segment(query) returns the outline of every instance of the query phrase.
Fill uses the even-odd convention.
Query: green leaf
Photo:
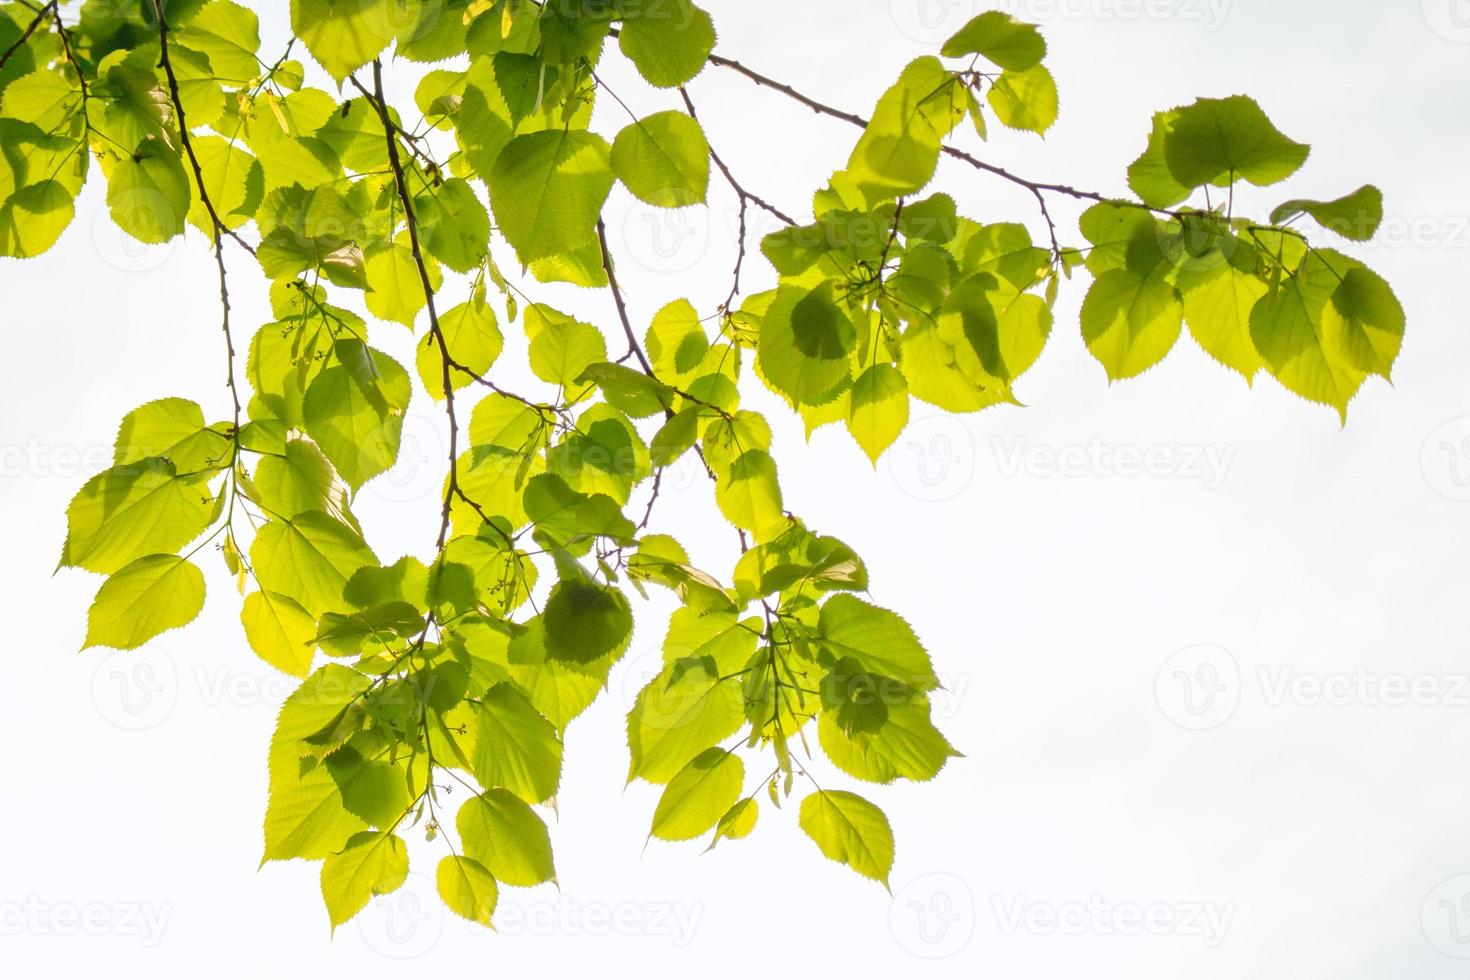
[[[105,646],[123,650],[135,649],[165,631],[185,625],[194,620],[204,606],[205,590],[203,574],[194,564],[174,555],[151,555],[136,560],[109,578],[100,589],[89,611],[86,647]]]
[[[1276,128],[1254,100],[1244,96],[1233,96],[1222,99],[1201,99],[1189,106],[1175,110],[1165,141],[1164,154],[1173,177],[1183,186],[1193,188],[1211,184],[1225,186],[1237,179],[1244,179],[1261,187],[1282,181],[1297,171],[1307,158],[1310,148],[1289,139]]]
[[[251,549],[252,564],[262,589],[292,597],[314,618],[341,607],[346,581],[361,568],[378,565],[376,557],[356,532],[320,512],[307,511],[287,521],[271,521],[260,528]]]
[[[178,551],[204,531],[218,512],[220,501],[199,477],[181,477],[167,460],[152,458],[112,467],[86,482],[68,507],[68,536],[60,564],[74,566],[109,575],[143,556]]]
[[[165,398],[144,404],[126,415],[120,425],[114,449],[114,463],[120,465],[140,462],[152,457],[167,459],[178,472],[193,472],[226,466],[232,453],[232,445],[228,436],[216,429],[206,427],[203,413],[198,404],[183,398]]]
[[[839,769],[857,778],[879,783],[889,783],[899,778],[926,781],[936,776],[950,758],[958,754],[930,720],[930,707],[925,699],[889,699],[882,703],[881,722],[869,730],[843,724],[841,711],[824,711],[819,719],[818,736],[824,752]],[[878,698],[884,689],[880,682]]]
[[[851,318],[835,298],[831,282],[825,282],[809,292],[796,287],[782,287],[762,321],[757,362],[765,379],[797,404],[817,405],[829,402],[835,397],[850,374],[849,356],[857,344],[857,334]]]
[[[17,190],[0,204],[0,255],[21,258],[35,257],[49,250],[74,217],[74,195],[58,180],[45,180]]]
[[[939,686],[930,658],[907,623],[896,614],[846,594],[838,594],[828,600],[821,608],[818,636],[819,642],[836,658],[852,658],[869,673],[893,679],[917,691],[927,691]]]
[[[412,330],[418,313],[427,303],[422,280],[410,243],[400,240],[370,248],[366,255],[363,271],[370,289],[366,297],[367,307],[374,316],[404,324]],[[430,273],[430,286],[437,288],[439,277],[431,259],[426,259],[426,267]]]
[[[395,0],[290,0],[291,29],[333,79],[340,84],[348,75],[367,64],[386,48],[396,33],[397,16]]]
[[[969,54],[979,54],[1003,69],[1011,71],[1024,71],[1038,64],[1046,54],[1046,43],[1035,25],[1026,24],[1001,11],[987,11],[975,17],[945,42],[941,50],[942,56],[956,58]]]
[[[549,833],[545,823],[526,802],[505,789],[494,789],[469,799],[461,807],[456,820],[465,855],[478,861],[502,884],[525,888],[556,879]]]
[[[456,272],[467,273],[478,267],[488,251],[490,224],[487,212],[467,181],[450,177],[437,187],[425,192],[415,199],[415,211],[424,246],[431,255]]]
[[[687,658],[711,659],[722,676],[736,673],[746,665],[755,651],[761,630],[756,619],[741,620],[733,611],[702,611],[685,605],[673,612],[662,650],[665,663],[672,664]]]
[[[655,467],[669,466],[695,445],[698,439],[700,422],[700,406],[693,406],[680,411],[667,421],[655,434],[650,443],[651,460]]]
[[[343,524],[356,528],[356,522],[348,510],[348,491],[317,446],[305,438],[292,438],[285,442],[282,455],[265,455],[258,464],[253,479],[254,492],[250,495],[277,517],[292,518],[306,511],[321,511]]]
[[[1389,379],[1391,370],[1400,350],[1406,323],[1404,310],[1387,282],[1370,270],[1355,263],[1341,272],[1341,280],[1322,312],[1322,327],[1325,344],[1335,357],[1357,369]]]
[[[848,792],[819,790],[806,797],[801,803],[799,821],[802,829],[818,846],[826,857],[848,866],[860,874],[883,883],[886,887],[894,856],[894,843],[891,829],[884,813],[865,799]]]
[[[887,447],[891,445],[907,425],[909,413],[908,383],[899,369],[891,364],[878,364],[868,369],[855,381],[849,402],[848,429],[874,465]]]
[[[391,358],[355,340],[339,340],[334,346],[335,362],[322,370],[307,388],[302,408],[306,431],[327,456],[349,486],[354,489],[392,467],[397,457],[404,417],[413,390],[407,371]]]
[[[933,179],[943,139],[966,115],[965,89],[936,57],[922,57],[908,64],[895,84],[881,97],[848,162],[847,172],[870,205],[918,191]]]
[[[523,634],[510,643],[508,652],[509,668],[512,677],[531,701],[534,707],[550,721],[559,733],[564,732],[569,722],[587,708],[603,690],[607,675],[576,665],[548,659],[544,646],[544,627],[540,620],[535,619]]]
[[[397,54],[412,61],[427,62],[441,61],[463,53],[467,44],[467,25],[463,3],[458,0],[431,0],[412,5],[400,15]]]
[[[1044,66],[1038,64],[1023,71],[1006,70],[994,83],[987,96],[988,102],[1002,125],[1015,129],[1043,134],[1055,123],[1059,112],[1059,98],[1054,78]]]
[[[669,664],[639,693],[627,722],[630,756],[629,780],[641,778],[654,783],[667,783],[697,755],[733,734],[745,723],[744,698],[738,677],[721,678],[717,666],[710,657],[684,658]]]
[[[477,730],[472,757],[473,771],[476,778],[487,790],[502,787],[529,803],[540,803],[554,795],[560,780],[562,757],[562,743],[553,725],[534,708],[526,698],[510,684],[502,683],[490,689],[477,709]]]
[[[1281,225],[1301,214],[1307,214],[1323,227],[1353,241],[1369,241],[1377,232],[1383,218],[1383,193],[1374,185],[1365,185],[1351,194],[1328,202],[1298,199],[1285,202],[1272,212],[1270,218],[1272,225]]]
[[[119,160],[108,175],[107,203],[114,223],[138,241],[153,244],[165,242],[182,233],[192,197],[191,180],[178,154],[168,148],[159,140],[149,139],[139,144],[134,153]]]
[[[1155,113],[1146,150],[1128,169],[1128,183],[1141,201],[1155,208],[1172,208],[1188,199],[1193,189],[1176,180],[1167,160],[1165,151],[1171,126],[1177,117],[1177,111]]]
[[[709,846],[711,849],[722,839],[741,839],[749,835],[756,825],[759,814],[758,801],[752,797],[740,800],[719,819],[714,836]]]
[[[1081,312],[1082,333],[1089,349],[1114,381],[1136,376],[1161,361],[1173,347],[1181,331],[1183,311],[1178,293],[1165,276],[1167,265],[1161,264],[1145,278],[1125,269],[1116,269],[1104,273],[1095,280],[1084,301]]]
[[[408,854],[403,841],[393,834],[366,831],[354,835],[343,850],[325,857],[321,871],[321,887],[333,929],[354,917],[366,906],[373,896],[391,893],[403,885],[408,875]]]
[[[653,816],[650,835],[667,841],[678,841],[696,838],[712,828],[741,795],[744,779],[744,767],[739,757],[722,749],[709,749],[694,758],[669,782],[661,796]]]
[[[709,348],[709,342],[697,312],[689,300],[680,298],[662,307],[654,316],[646,333],[645,346],[657,376],[666,380],[680,382],[689,379],[702,363]]]
[[[1254,272],[1255,249],[1238,242],[1229,254],[1203,268],[1187,267],[1179,272],[1178,285],[1182,295],[1183,314],[1192,336],[1209,355],[1226,367],[1241,373],[1249,382],[1263,364],[1250,337],[1250,319],[1253,308],[1268,290],[1268,284]]]
[[[498,228],[511,243],[523,263],[571,251],[593,240],[596,222],[614,181],[610,163],[610,148],[603,138],[584,131],[562,129],[519,135],[504,148],[487,178]]]
[[[541,380],[567,388],[572,386],[591,364],[607,361],[606,342],[601,332],[589,324],[569,319],[548,324],[531,338],[529,356],[531,370]]]
[[[613,142],[610,159],[613,172],[637,198],[653,206],[676,208],[705,202],[710,174],[709,148],[700,124],[687,114],[676,111],[665,111],[642,118],[624,128]]]
[[[260,74],[261,67],[256,55],[259,45],[258,17],[250,9],[230,0],[211,0],[198,10],[176,33],[178,43],[207,56],[210,68],[220,78],[242,86]]]
[[[265,851],[263,861],[297,858],[320,859],[343,848],[351,835],[367,827],[365,821],[347,809],[337,783],[326,766],[303,767],[301,741],[322,730],[368,687],[370,679],[342,665],[329,664],[312,674],[285,702],[279,714],[269,753],[270,788],[264,824]]]
[[[762,450],[750,450],[743,453],[732,462],[727,473],[719,478],[715,491],[715,499],[722,514],[735,526],[754,533],[758,539],[764,539],[781,524],[784,518],[782,496],[777,477],[776,464],[769,454]]]
[[[491,927],[498,896],[497,882],[493,875],[476,860],[451,854],[442,857],[436,872],[437,889],[446,906],[456,914],[470,921]]]
[[[377,827],[389,827],[402,816],[417,794],[410,784],[410,778],[417,776],[421,782],[428,762],[421,757],[400,761],[384,757],[373,758],[365,757],[352,746],[344,746],[331,753],[324,765],[339,790],[345,810]],[[411,696],[401,688],[382,701],[381,706],[391,709],[403,704],[403,700]]]
[[[550,658],[581,664],[590,663],[625,647],[632,635],[633,619],[627,599],[619,590],[579,578],[563,578],[553,589],[544,608],[545,641],[547,654]]]
[[[486,301],[484,291],[478,289],[470,299],[440,315],[440,326],[451,361],[481,377],[488,373],[502,351],[503,339],[494,310]],[[430,396],[442,401],[444,397],[444,360],[438,343],[430,333],[417,343],[415,363],[420,378]],[[473,383],[474,379],[463,371],[451,367],[449,374],[451,390],[457,390]]]
[[[472,412],[469,430],[471,443],[476,446],[498,446],[513,450],[519,450],[533,440],[545,428],[541,414],[535,409],[516,399],[496,393],[488,396],[476,404]]]
[[[620,32],[619,43],[621,51],[636,67],[645,80],[658,88],[672,88],[689,82],[703,67],[717,40],[710,15],[688,0],[632,0],[623,4],[628,10]]]
[[[955,200],[947,194],[938,193],[921,200],[906,204],[902,212],[897,215],[898,228],[904,237],[942,245],[953,240],[958,230],[958,219]]]
[[[245,597],[241,617],[247,640],[255,653],[268,664],[292,676],[305,677],[310,671],[315,645],[313,641],[317,632],[316,621],[288,596],[256,591]]]
[[[1366,377],[1366,373],[1342,361],[1324,346],[1322,320],[1336,281],[1329,267],[1312,253],[1303,262],[1296,275],[1266,294],[1251,311],[1250,329],[1252,341],[1274,377],[1290,390],[1309,400],[1334,407],[1345,423],[1348,404]]]
[[[31,123],[47,132],[56,131],[68,117],[77,111],[81,104],[81,93],[77,86],[57,72],[45,69],[40,69],[15,80],[5,87],[0,109],[6,117]]]
[[[609,404],[630,418],[645,418],[666,412],[674,402],[674,392],[662,383],[642,371],[618,363],[602,362],[590,365],[576,380],[578,384],[595,384],[601,389]]]

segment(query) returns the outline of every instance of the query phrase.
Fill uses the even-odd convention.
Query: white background
[[[658,654],[668,602],[652,602],[606,696],[571,726],[555,841],[560,886],[502,892],[498,937],[444,914],[432,894],[433,846],[412,843],[419,877],[330,938],[313,864],[258,865],[267,737],[290,683],[253,659],[238,629],[238,600],[220,562],[208,561],[211,598],[202,620],[132,655],[77,654],[96,576],[54,569],[68,496],[103,462],[121,414],[164,394],[198,399],[215,418],[227,414],[212,262],[201,238],[141,251],[110,229],[95,180],[59,246],[37,261],[0,261],[0,587],[6,623],[0,705],[7,745],[0,824],[0,964],[13,976],[104,970],[124,976],[399,974],[404,955],[425,966],[558,976],[605,969],[715,977],[828,972],[956,977],[1463,978],[1470,953],[1470,863],[1470,699],[1464,551],[1470,543],[1470,335],[1466,328],[1470,201],[1465,100],[1470,91],[1470,6],[1458,0],[1024,0],[1007,8],[1046,27],[1064,110],[1046,141],[997,130],[976,152],[1025,174],[1118,194],[1156,108],[1249,91],[1287,134],[1315,148],[1289,185],[1236,198],[1259,215],[1289,196],[1337,196],[1371,180],[1387,193],[1383,244],[1351,248],[1395,284],[1410,321],[1393,386],[1370,381],[1341,429],[1333,412],[1292,398],[1263,374],[1253,390],[1183,340],[1160,369],[1113,387],[1084,350],[1075,321],[1085,279],[1064,290],[1050,347],[1018,392],[1027,405],[952,421],[916,407],[914,424],[874,471],[839,427],[804,444],[798,422],[754,390],[750,402],[772,413],[788,506],[867,557],[875,602],[904,612],[930,649],[947,687],[940,724],[963,752],[932,784],[858,789],[887,809],[898,837],[892,896],[822,858],[786,812],[765,806],[755,835],[701,856],[700,845],[643,844],[657,789],[624,785],[622,716]],[[961,0],[717,0],[718,49],[839,106],[865,112],[901,69],[986,5]],[[749,187],[804,215],[813,189],[845,161],[857,131],[712,68],[690,85],[713,144]],[[665,220],[615,192],[609,217],[636,324],[680,294],[710,312],[728,288],[734,198],[715,176],[711,211]],[[380,557],[425,553],[433,535],[442,443],[427,399],[418,400],[399,469],[363,491],[357,506]],[[656,519],[720,574],[736,557],[703,483],[686,475]],[[1015,188],[946,160],[939,179],[971,218],[1036,222],[1034,202]],[[267,316],[259,272],[232,250],[240,340]],[[608,294],[539,288],[537,295],[615,331]],[[604,76],[639,112],[677,105],[610,65]],[[378,323],[374,342],[407,359],[409,332]],[[283,43],[283,3],[264,25],[267,58]],[[1133,452],[1152,452],[1152,475],[1121,475]],[[512,376],[524,347],[514,326],[503,363]],[[611,102],[598,110],[605,133],[626,119]],[[1075,244],[1074,207],[1057,202]],[[390,67],[406,91],[414,66]]]

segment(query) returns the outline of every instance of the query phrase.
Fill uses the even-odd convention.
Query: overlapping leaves
[[[1235,191],[1273,186],[1298,172],[1309,156],[1244,95],[1159,112],[1127,182],[1138,199],[1115,201],[1017,177],[958,148],[991,125],[1042,135],[1056,123],[1061,105],[1039,29],[1000,12],[981,13],[931,55],[906,65],[866,119],[806,102],[863,128],[844,163],[796,220],[755,196],[714,155],[692,98],[600,134],[590,127],[604,60],[619,52],[654,90],[679,89],[709,65],[717,37],[710,15],[691,2],[292,0],[292,31],[331,84],[312,86],[302,60],[262,58],[257,16],[235,0],[119,8],[84,3],[78,21],[19,2],[0,10],[0,256],[42,254],[65,231],[95,160],[115,224],[141,243],[170,242],[191,224],[219,247],[248,244],[270,287],[271,319],[242,340],[241,411],[211,422],[199,404],[174,397],[143,405],[122,420],[112,466],[86,482],[70,505],[61,563],[107,576],[89,613],[86,644],[132,650],[196,618],[205,600],[204,559],[216,554],[240,585],[245,640],[267,664],[304,680],[282,709],[270,748],[264,860],[322,860],[322,891],[334,928],[406,879],[411,827],[452,841],[435,874],[445,904],[467,919],[491,924],[501,889],[554,881],[551,835],[540,808],[556,805],[568,726],[601,694],[634,638],[633,596],[664,588],[676,598],[659,661],[628,712],[629,777],[660,787],[649,835],[665,840],[737,841],[756,829],[762,802],[779,809],[818,759],[864,783],[930,779],[959,754],[931,720],[938,673],[910,625],[868,599],[869,571],[853,549],[788,512],[769,421],[741,403],[747,367],[799,413],[808,431],[841,422],[874,463],[906,430],[913,399],[956,413],[1009,404],[1049,340],[1059,285],[1085,268],[1093,278],[1081,308],[1082,337],[1111,380],[1135,377],[1163,360],[1186,329],[1211,357],[1250,380],[1263,368],[1291,390],[1343,412],[1368,375],[1389,377],[1404,334],[1405,314],[1387,284],[1357,259],[1314,241],[1318,229],[1351,243],[1370,240],[1383,219],[1382,195],[1371,185],[1329,200],[1294,197],[1256,221],[1237,213]],[[527,294],[537,280],[608,289],[618,280],[601,215],[619,183],[644,208],[704,207],[723,179],[737,192],[741,233],[756,206],[783,223],[758,244],[776,279],[710,310],[672,298],[639,330],[618,291],[604,322],[588,323]],[[404,419],[425,393],[452,413],[439,542],[428,562],[377,552],[353,509],[359,490],[404,463]],[[795,818],[823,855],[886,883],[896,854],[889,821],[872,803],[843,789],[806,793]],[[675,466],[704,476],[718,513],[740,533],[741,557],[724,579],[703,569],[676,538],[650,529],[660,488]],[[1045,238],[1015,222],[967,217],[935,183],[954,165],[1013,182],[1041,201]],[[409,107],[386,104],[380,77],[387,56],[428,63]],[[1057,193],[1086,199],[1081,248],[1066,246],[1045,202]],[[495,367],[522,332],[535,391],[508,391]],[[414,336],[412,371],[380,337],[404,329]],[[451,816],[446,786],[471,791]]]

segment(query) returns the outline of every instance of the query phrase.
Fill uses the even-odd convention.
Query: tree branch
[[[449,479],[443,502],[440,528],[436,541],[436,549],[442,551],[447,541],[453,500],[464,495],[458,483],[458,450],[459,426],[454,398],[451,370],[451,358],[436,310],[433,288],[421,247],[416,218],[398,148],[397,129],[391,118],[385,101],[380,58],[372,62],[374,88],[371,94],[354,76],[350,76],[352,82],[375,109],[385,130],[388,158],[398,198],[404,210],[411,251],[425,298],[430,332],[441,354],[442,388],[450,428],[449,449]]]
[[[24,46],[38,27],[48,14],[49,6],[40,9],[19,38],[0,55],[0,70],[4,67],[14,53]]]
[[[657,379],[650,362],[639,344],[629,318],[622,293],[614,271],[612,257],[608,246],[604,219],[599,216],[596,227],[603,268],[608,279],[622,327],[629,345],[629,349],[637,358],[643,370],[650,378]]]
[[[1144,203],[1109,197],[1095,192],[1081,190],[1066,184],[1034,181],[982,160],[963,150],[948,144],[941,144],[941,150],[945,155],[1030,190],[1042,204],[1044,216],[1051,225],[1051,216],[1047,213],[1043,194],[1054,193],[1081,200],[1115,203],[1177,218],[1181,212],[1153,207]],[[707,58],[711,64],[737,72],[758,85],[781,93],[816,112],[865,129],[870,121],[863,116],[828,105],[806,95],[793,87],[754,70],[735,60],[712,54]]]
[[[201,165],[194,150],[177,80],[170,57],[168,36],[169,28],[161,0],[151,0],[157,17],[160,46],[160,65],[164,70],[183,148],[192,168],[199,194],[212,223],[212,234],[219,281],[222,312],[222,327],[226,342],[228,363],[227,383],[233,402],[235,432],[232,436],[238,453],[238,431],[241,424],[242,405],[235,374],[236,352],[232,336],[226,266],[223,258],[222,235],[229,235],[253,255],[255,251],[226,226],[218,214],[206,188]]]
[[[713,147],[709,146],[709,155],[738,197],[737,257],[734,265],[732,288],[721,308],[727,316],[740,291],[741,277],[747,252],[748,207],[752,202],[788,225],[796,226],[795,220],[757,195],[747,190],[734,176],[731,170]],[[698,114],[686,87],[680,85],[679,90],[690,116],[697,121]]]

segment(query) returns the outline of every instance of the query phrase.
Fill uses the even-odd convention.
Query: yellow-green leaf
[[[678,772],[665,788],[654,813],[650,832],[651,836],[670,841],[690,840],[711,829],[742,794],[745,767],[738,756],[722,749],[709,749],[697,756]]]
[[[526,802],[506,789],[496,788],[467,800],[461,807],[456,819],[465,855],[478,861],[503,885],[530,887],[556,878],[549,832],[544,822]]]
[[[891,828],[883,812],[863,798],[845,791],[819,791],[806,797],[801,803],[799,821],[802,829],[829,859],[845,864],[861,874],[886,885],[894,857],[894,844]]]
[[[451,855],[442,857],[436,872],[437,889],[446,906],[456,914],[470,921],[491,927],[498,896],[497,882],[494,876],[478,862],[470,858]]]
[[[353,836],[342,851],[325,857],[321,872],[321,887],[333,929],[352,918],[365,907],[374,895],[387,894],[402,886],[408,875],[408,856],[403,840],[390,833],[364,831]]]
[[[874,465],[884,450],[894,442],[907,424],[909,413],[909,401],[907,383],[901,371],[892,364],[877,364],[865,371],[854,383],[849,402],[848,429]]]
[[[105,646],[126,650],[135,649],[165,631],[185,625],[197,617],[204,604],[205,586],[202,572],[193,564],[175,555],[151,555],[138,559],[111,576],[101,587],[89,612],[86,646]]]

